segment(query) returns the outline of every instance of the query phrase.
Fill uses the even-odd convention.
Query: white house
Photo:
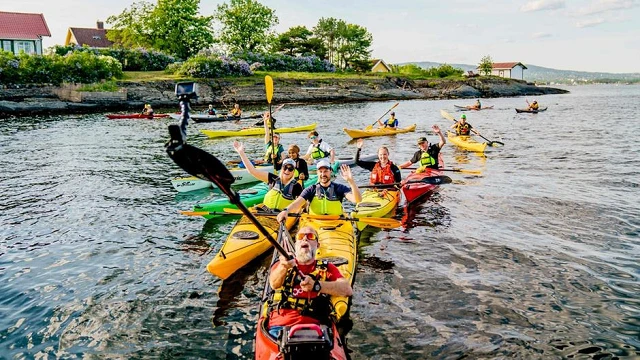
[[[524,70],[528,68],[520,62],[505,62],[501,63],[493,63],[493,66],[491,75],[507,78],[518,79],[523,80]],[[478,69],[479,73],[480,71],[479,67]]]

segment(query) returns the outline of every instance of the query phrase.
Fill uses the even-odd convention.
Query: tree
[[[159,50],[176,56],[183,59],[190,57],[213,42],[213,36],[211,26],[212,17],[198,16],[200,0],[159,0],[157,5],[142,1],[133,3],[129,9],[125,9],[120,15],[107,17],[107,22],[112,24],[112,31],[107,32],[107,37],[111,40],[118,43],[127,48],[143,47]]]
[[[478,66],[479,72],[484,75],[491,75],[493,68],[493,62],[492,58],[488,55],[485,55],[481,60],[479,65]]]
[[[342,20],[338,20],[334,18],[322,18],[318,20],[318,24],[314,27],[313,32],[319,39],[321,39],[327,49],[328,53],[328,59],[330,62],[335,64],[336,46],[336,42],[339,36],[340,28],[346,27],[346,23]]]
[[[340,64],[339,64],[342,68],[346,68],[348,66],[354,61],[368,61],[370,56],[371,50],[369,50],[372,43],[372,36],[365,27],[353,24],[345,24],[347,25],[340,29],[340,42],[341,44],[336,51],[338,55]]]
[[[231,52],[265,51],[275,35],[273,28],[279,21],[274,11],[254,0],[230,0],[229,4],[225,3],[218,5],[215,17],[223,25],[217,40]]]
[[[291,56],[310,56],[314,55],[322,59],[326,57],[327,50],[322,41],[318,38],[312,37],[313,33],[304,26],[298,26],[290,28],[287,32],[278,35],[278,36],[274,50]]]

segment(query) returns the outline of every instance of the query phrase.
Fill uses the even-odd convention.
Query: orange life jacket
[[[395,182],[394,175],[391,169],[392,162],[390,160],[384,168],[381,166],[379,160],[375,165],[371,172],[370,177],[370,182],[372,185],[381,184],[390,184]]]

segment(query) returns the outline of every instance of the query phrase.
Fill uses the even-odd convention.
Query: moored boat
[[[447,139],[453,144],[457,146],[470,151],[479,152],[484,152],[485,149],[487,145],[486,141],[482,143],[478,142],[470,136],[460,136],[450,132],[447,132]]]
[[[135,114],[108,114],[105,116],[109,119],[150,119],[161,118],[165,118],[171,116],[168,114],[155,114],[152,116],[137,113]]]
[[[343,130],[353,139],[369,137],[378,136],[395,135],[395,134],[411,132],[415,131],[416,127],[416,124],[415,124],[402,128],[391,128],[387,127],[367,129],[352,129],[344,128]]]
[[[548,107],[543,107],[545,108],[539,108],[538,110],[534,110],[526,108],[517,108],[515,109],[517,113],[536,113],[546,111]]]
[[[199,131],[211,138],[224,137],[241,136],[245,136],[264,135],[265,131],[264,127],[253,127],[249,128],[234,130],[201,130]],[[277,133],[286,133],[297,132],[310,131],[315,129],[318,123],[312,123],[312,124],[300,126],[292,127],[286,127],[276,128],[275,131]]]

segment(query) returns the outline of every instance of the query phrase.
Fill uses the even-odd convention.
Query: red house
[[[43,49],[42,40],[43,36],[51,37],[50,31],[44,18],[43,14],[26,13],[6,12],[0,11],[0,49],[12,52],[17,55],[22,51],[28,54],[35,54],[42,55]]]

